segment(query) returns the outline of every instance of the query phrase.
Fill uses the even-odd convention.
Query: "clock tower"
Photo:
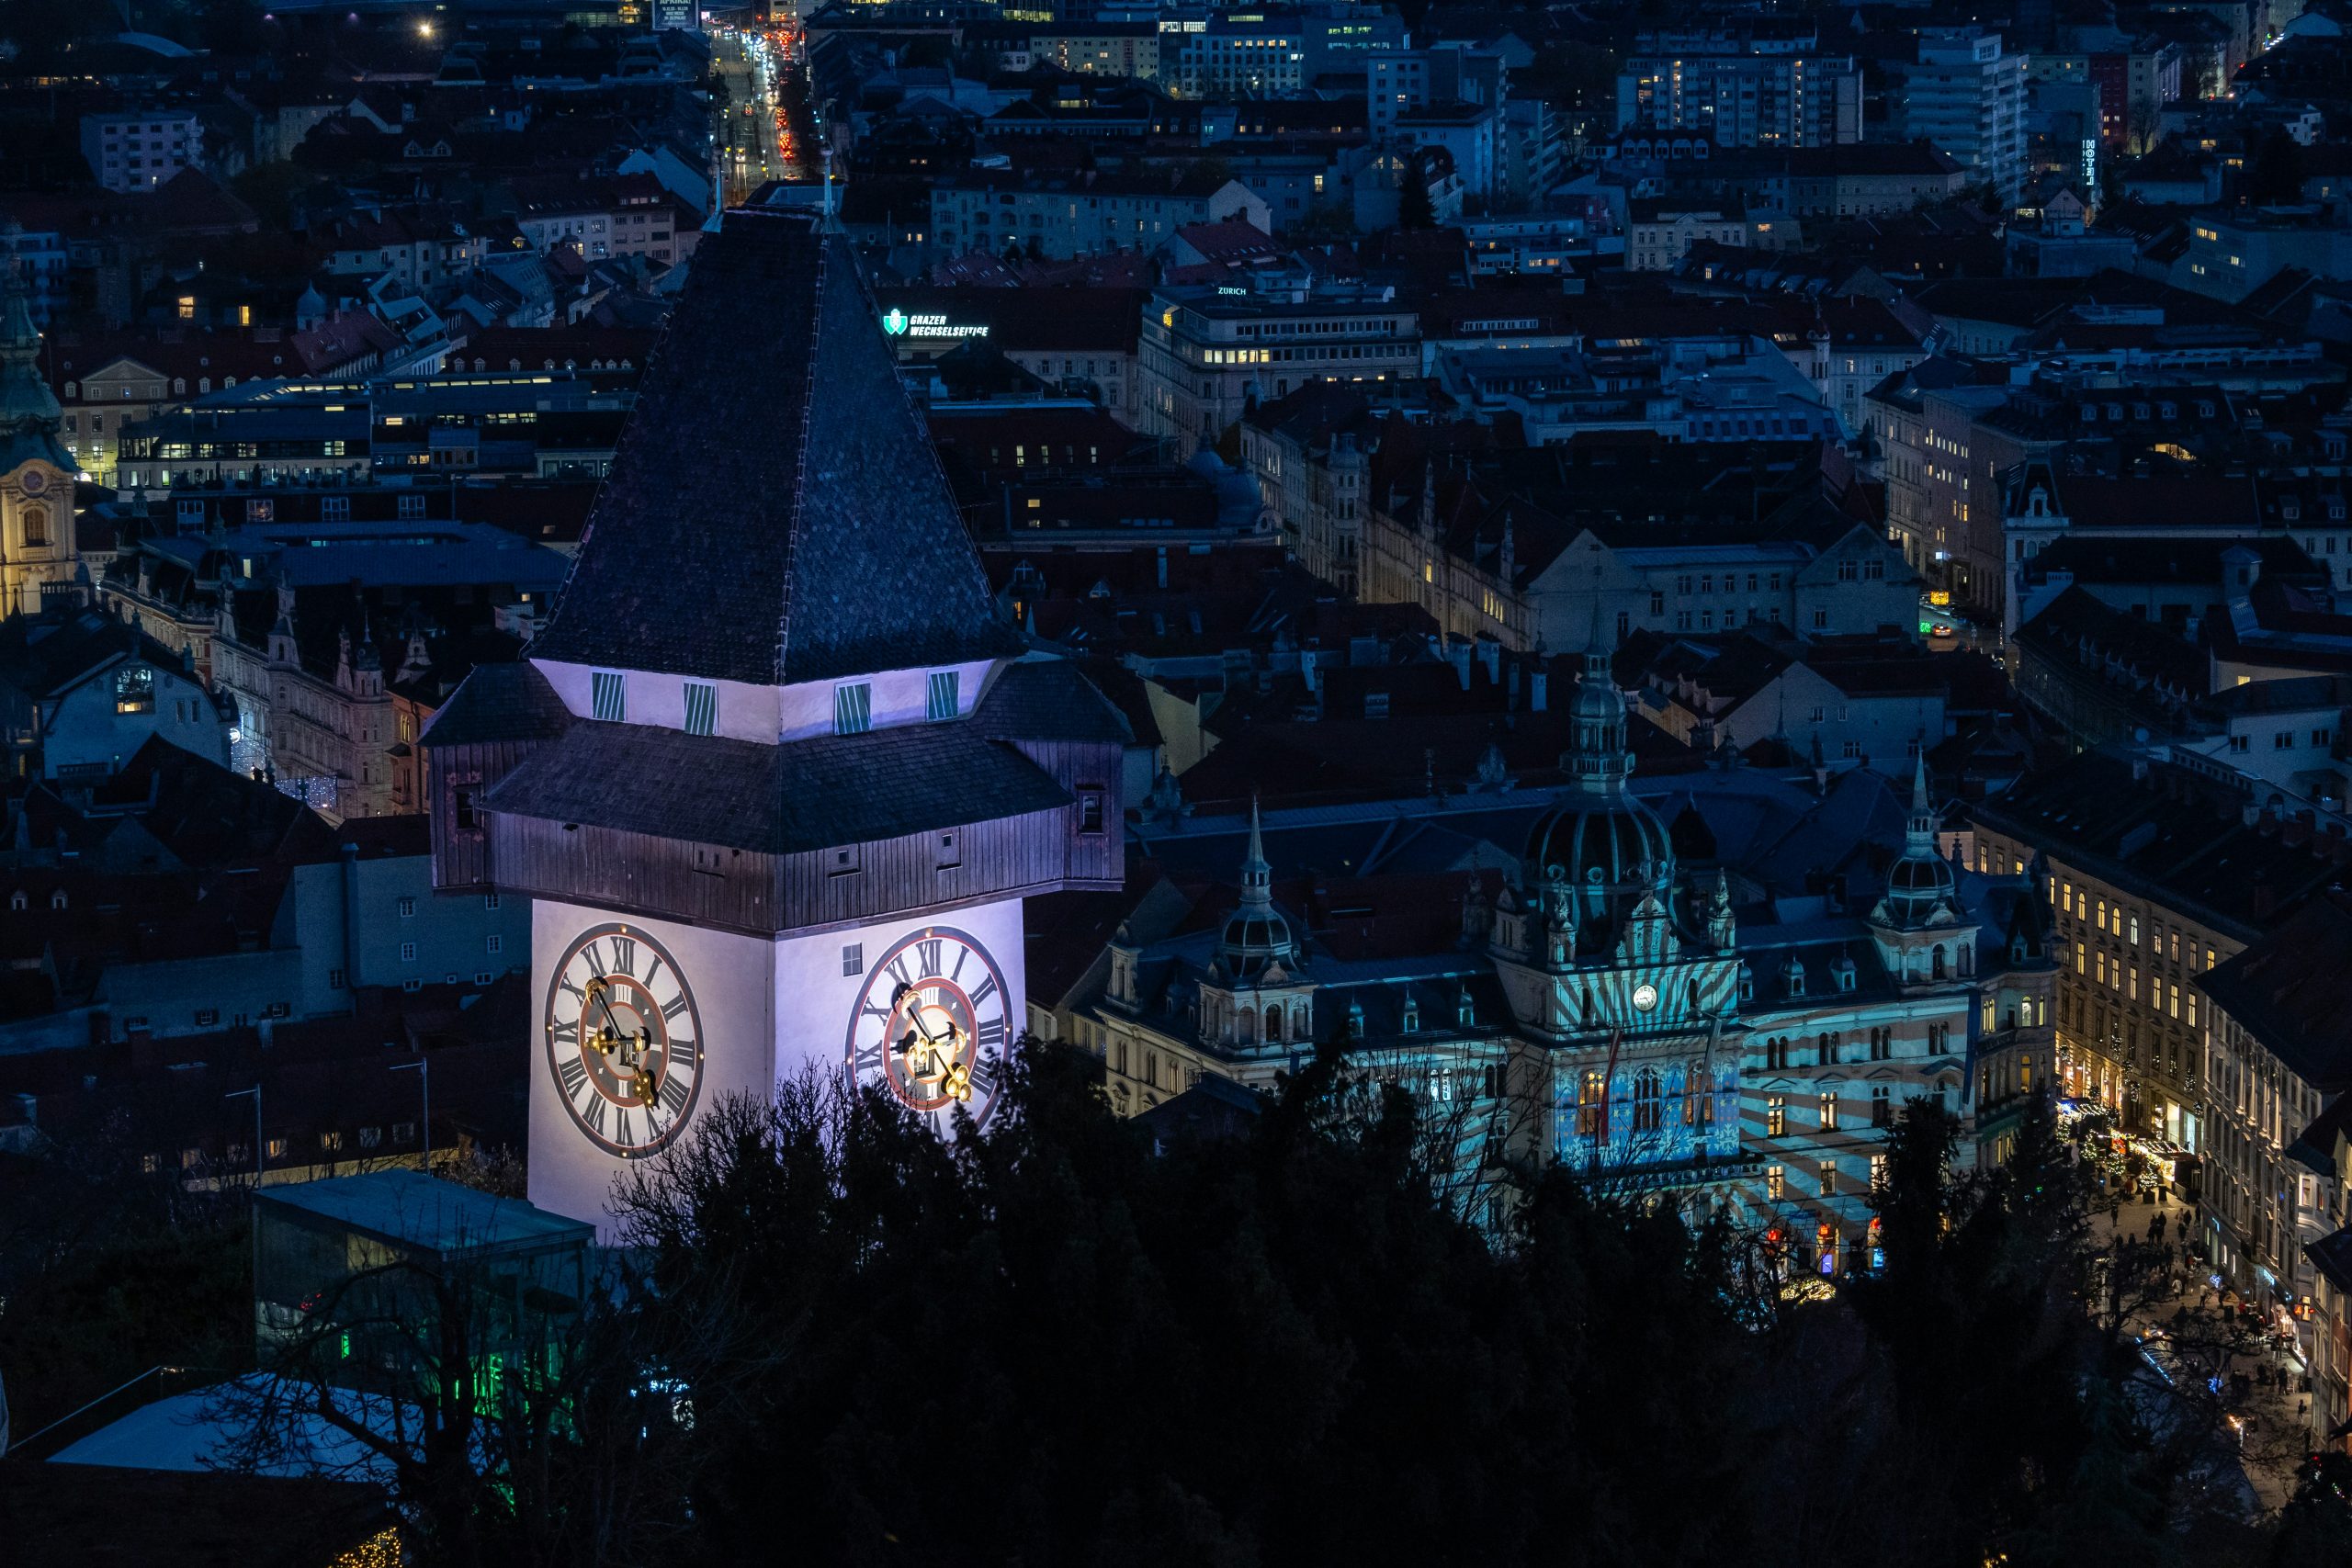
[[[61,595],[78,595],[74,497],[78,463],[58,442],[62,410],[39,370],[40,336],[32,319],[29,289],[20,260],[11,260],[0,283],[0,617],[17,613],[35,614]]]
[[[477,670],[425,733],[437,885],[447,893],[533,899],[530,1198],[544,1207],[602,1223],[615,1176],[692,1132],[696,1116],[722,1093],[759,1095],[813,1067],[877,1084],[945,1131],[958,1110],[984,1122],[995,1107],[1005,1054],[1024,1025],[1022,899],[1045,891],[1120,886],[1122,718],[1068,663],[1029,654],[993,598],[845,241],[799,214],[738,209],[706,241],[646,378],[550,623],[519,664]]]

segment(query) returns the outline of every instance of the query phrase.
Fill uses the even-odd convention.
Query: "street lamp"
[[[264,1150],[262,1129],[262,1086],[258,1081],[250,1089],[226,1093],[223,1099],[250,1098],[254,1100],[254,1124],[255,1129],[254,1146],[255,1188],[262,1184]]]
[[[428,1175],[430,1168],[430,1122],[429,1058],[421,1055],[412,1062],[393,1064],[390,1070],[398,1071],[413,1069],[419,1071],[423,1103],[421,1126],[423,1144],[423,1166]]]

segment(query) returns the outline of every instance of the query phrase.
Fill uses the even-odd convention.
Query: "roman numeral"
[[[942,951],[944,943],[942,939],[932,938],[920,941],[917,944],[922,977],[928,978],[938,976],[942,972]]]
[[[601,976],[610,973],[603,957],[602,942],[591,941],[582,951],[582,955],[592,975]]]
[[[586,1084],[588,1074],[584,1064],[575,1056],[568,1056],[559,1060],[557,1069],[564,1096],[569,1100],[576,1100],[582,1088]]]
[[[633,940],[626,937],[615,937],[613,941],[614,951],[613,955],[614,972],[633,976],[635,954],[638,943]]]
[[[961,971],[970,955],[970,949],[959,943],[956,953],[955,969],[948,976],[952,984],[959,980]]]
[[[912,977],[908,971],[905,953],[901,953],[890,960],[887,967],[887,972],[899,987],[911,986]]]
[[[860,1009],[860,1018],[868,1017],[887,1021],[893,1010],[891,1006],[876,1004],[869,1000],[862,1003]]]
[[[643,983],[650,990],[662,966],[662,960],[658,953],[652,955],[648,972],[643,979]]]
[[[978,1046],[981,1051],[1001,1050],[1004,1043],[1006,1034],[1006,1021],[1001,1017],[992,1020],[980,1021],[977,1026],[976,1034]]]
[[[861,1043],[855,1046],[853,1066],[854,1074],[861,1077],[880,1074],[883,1069],[884,1040],[877,1038],[870,1043]]]
[[[688,1101],[689,1090],[674,1069],[663,1078],[659,1093],[659,1102],[673,1116],[683,1114]]]
[[[551,1037],[554,1044],[577,1046],[579,1043],[580,1021],[576,1019],[567,1021],[556,1021],[551,1026]]]
[[[665,1021],[674,1020],[686,1010],[688,1003],[685,994],[683,989],[667,1003],[663,1004],[661,1010]]]
[[[992,976],[984,977],[978,987],[971,992],[969,998],[975,1010],[981,1006],[989,998],[998,991],[996,979]]]
[[[559,987],[584,1006],[585,996],[583,988],[572,982],[568,974],[559,976]]]
[[[630,1112],[627,1107],[617,1109],[614,1141],[625,1146],[635,1145],[638,1141],[635,1135]]]
[[[583,1120],[592,1132],[600,1136],[604,1135],[606,1115],[607,1102],[601,1094],[592,1093],[582,1115]]]

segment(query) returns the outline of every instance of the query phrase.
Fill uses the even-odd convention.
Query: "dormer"
[[[1403,1033],[1410,1034],[1419,1032],[1420,1029],[1420,1014],[1418,995],[1408,987],[1406,991],[1400,1015],[1400,1028]]]
[[[1783,993],[1792,998],[1803,998],[1806,993],[1806,972],[1803,962],[1792,953],[1786,961],[1782,969]]]

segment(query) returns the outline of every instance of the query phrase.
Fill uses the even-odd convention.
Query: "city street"
[[[816,180],[818,172],[801,152],[806,136],[795,128],[796,107],[805,96],[786,92],[790,74],[803,71],[797,32],[787,22],[778,22],[772,33],[728,29],[713,35],[714,74],[731,89],[720,107],[718,155],[729,205],[742,201],[762,186],[773,181],[799,183]]]
[[[2222,1438],[2233,1450],[2247,1501],[2257,1514],[2269,1517],[2282,1507],[2293,1490],[2295,1468],[2310,1450],[2309,1407],[2302,1366],[2291,1344],[2274,1333],[2250,1334],[2233,1296],[2226,1303],[2199,1263],[2180,1254],[2182,1237],[2195,1235],[2196,1210],[2174,1200],[2127,1202],[2114,1217],[2100,1213],[2093,1218],[2093,1241],[2103,1247],[2117,1238],[2148,1240],[2152,1220],[2164,1215],[2163,1240],[2171,1247],[2179,1290],[2130,1314],[2126,1328],[2140,1339],[2155,1371],[2168,1382],[2217,1375],[2229,1428]],[[2208,1351],[2220,1343],[2245,1347],[2244,1353],[2222,1355],[2218,1368],[2176,1346]]]

